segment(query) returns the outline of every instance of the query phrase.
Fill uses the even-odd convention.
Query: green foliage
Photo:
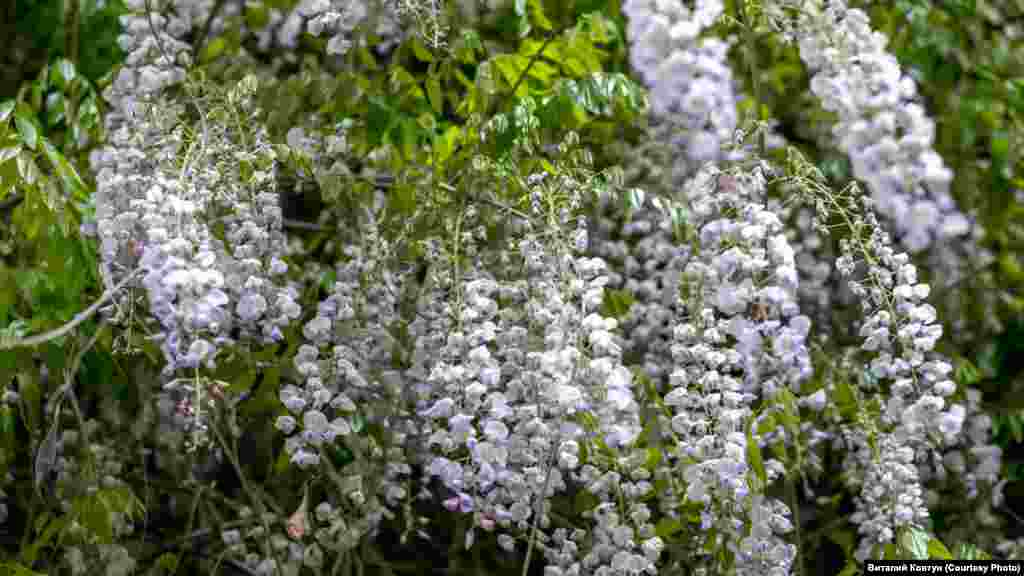
[[[123,0],[79,0],[75,2],[66,2],[62,0],[15,0],[17,20],[14,24],[18,30],[31,31],[33,47],[46,52],[52,60],[60,57],[75,59],[82,74],[92,82],[96,82],[110,71],[125,56],[117,44],[117,37],[120,32],[118,17],[127,12]]]
[[[30,570],[19,563],[11,563],[5,562],[0,564],[0,575],[7,576],[45,576],[44,574]]]

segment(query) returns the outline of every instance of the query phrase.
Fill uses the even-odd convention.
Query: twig
[[[87,447],[91,444],[88,430],[86,426],[84,417],[73,388],[74,380],[85,354],[93,347],[99,336],[105,324],[105,320],[102,320],[94,333],[82,348],[77,353],[72,363],[70,368],[65,370],[65,382],[53,400],[57,403],[55,410],[59,410],[59,406],[65,395],[69,396],[82,435],[80,445]]]
[[[113,288],[107,290],[99,299],[88,308],[77,315],[65,325],[38,335],[25,338],[0,338],[0,350],[6,350],[20,347],[35,346],[63,336],[87,319],[141,272],[142,268],[137,268]]]
[[[271,531],[270,526],[263,514],[266,510],[263,498],[251,488],[247,480],[238,458],[237,445],[233,436],[230,445],[220,432],[215,422],[211,422],[210,426],[224,450],[238,477],[243,489],[251,501],[259,518],[263,525],[264,531],[264,543],[266,550],[273,558],[277,571],[283,573],[283,568],[285,564],[281,559],[278,551],[274,549],[270,541]]]
[[[336,231],[337,227],[330,227],[306,221],[283,218],[282,221],[282,225],[284,228],[288,228],[320,232],[325,232]]]
[[[217,0],[205,21],[201,30],[194,41],[193,52],[198,58],[201,47],[202,48],[206,38],[209,34],[214,19],[215,19],[226,2],[226,0]]]

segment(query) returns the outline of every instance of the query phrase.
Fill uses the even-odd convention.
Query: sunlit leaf
[[[440,80],[435,74],[426,79],[426,90],[431,106],[436,114],[443,114],[443,96],[440,84]]]
[[[460,128],[456,126],[451,126],[441,135],[434,138],[433,149],[436,160],[439,164],[444,164],[452,155],[461,139],[462,133]]]
[[[67,88],[74,81],[77,76],[76,70],[74,64],[69,60],[65,58],[61,58],[52,65],[51,78],[56,86],[62,90]]]
[[[417,59],[428,63],[434,61],[434,58],[430,51],[423,45],[418,36],[413,36],[410,41],[412,50]]]
[[[270,14],[267,8],[261,2],[246,2],[245,9],[245,16],[246,24],[251,28],[257,30],[266,26],[270,20]]]
[[[32,150],[36,150],[38,145],[38,131],[35,125],[30,118],[26,115],[20,113],[15,115],[15,123],[22,142]]]
[[[746,429],[746,450],[747,458],[754,472],[762,487],[767,485],[767,477],[760,446],[754,437],[752,429],[753,418],[747,420]]]
[[[928,544],[930,537],[925,531],[913,527],[903,530],[899,537],[899,543],[903,550],[909,553],[912,559],[919,560],[928,559]]]
[[[929,559],[936,559],[949,560],[954,559],[953,556],[943,543],[938,539],[934,537],[930,537],[927,548]]]
[[[6,122],[11,114],[15,107],[15,101],[11,98],[0,103],[0,123]]]
[[[668,540],[683,529],[682,523],[677,518],[664,517],[658,521],[655,527],[655,534],[664,540]]]
[[[200,63],[207,63],[214,60],[224,53],[227,47],[227,42],[225,38],[221,36],[218,36],[203,46],[200,56]]]
[[[605,289],[602,307],[602,315],[617,319],[624,317],[629,311],[635,301],[634,296],[629,292],[625,290]]]
[[[13,146],[8,146],[0,149],[0,165],[15,157],[22,151],[22,145],[15,145]]]

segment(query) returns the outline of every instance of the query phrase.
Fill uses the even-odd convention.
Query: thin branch
[[[99,299],[88,308],[77,315],[65,325],[38,335],[25,338],[0,338],[0,350],[5,350],[38,345],[63,336],[72,330],[92,315],[118,292],[138,275],[143,269],[137,268],[113,288],[107,290]]]
[[[198,59],[201,49],[210,31],[213,21],[217,16],[226,2],[226,0],[217,0],[205,21],[201,30],[194,40],[193,53]]]
[[[82,348],[77,353],[69,369],[65,369],[65,383],[58,392],[55,400],[58,404],[63,401],[63,397],[66,395],[70,397],[71,403],[82,434],[80,445],[87,447],[91,445],[88,431],[83,414],[74,391],[74,384],[75,376],[78,372],[85,354],[94,346],[100,335],[105,325],[106,321],[102,320],[94,333]]]
[[[282,226],[285,228],[304,230],[318,232],[325,232],[336,231],[337,227],[330,227],[310,222],[299,220],[284,218],[282,220]]]

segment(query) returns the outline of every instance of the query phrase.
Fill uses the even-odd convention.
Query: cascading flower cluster
[[[766,5],[787,38],[799,46],[801,56],[811,75],[811,90],[820,98],[824,108],[839,115],[833,133],[837,147],[850,157],[854,176],[865,183],[875,202],[875,210],[890,221],[898,232],[900,241],[910,252],[920,252],[937,239],[963,235],[969,230],[970,222],[957,208],[949,190],[953,174],[934,150],[935,126],[918,100],[916,85],[911,77],[903,73],[897,60],[885,50],[887,39],[882,33],[872,30],[868,16],[861,10],[848,8],[844,0],[823,1],[777,0]],[[794,22],[790,14],[798,14]]]
[[[372,8],[365,2],[354,2],[347,0],[303,0],[289,16],[284,24],[288,29],[302,28],[304,22],[307,31],[315,37],[328,36],[326,51],[328,55],[334,56],[346,54],[352,46],[351,36],[356,27],[367,20],[368,12]],[[381,2],[378,6],[384,9],[377,19],[377,32],[383,35],[393,35],[397,30],[397,19],[390,2]]]
[[[936,309],[926,302],[931,287],[917,280],[917,270],[906,253],[898,253],[875,216],[872,198],[854,193],[845,201],[810,197],[817,210],[838,209],[849,227],[851,236],[840,239],[841,254],[835,265],[843,276],[852,276],[860,259],[867,265],[866,281],[848,280],[850,290],[860,299],[865,321],[860,325],[861,349],[870,356],[866,373],[859,379],[864,395],[879,404],[880,420],[867,430],[844,425],[834,440],[847,449],[846,467],[851,484],[858,490],[857,511],[850,519],[858,524],[862,538],[854,556],[861,561],[871,556],[881,546],[894,541],[900,530],[913,527],[922,528],[928,517],[918,465],[940,456],[938,450],[958,442],[966,410],[961,404],[946,405],[956,392],[956,385],[949,377],[953,366],[932,351],[942,334],[942,326],[936,323]]]
[[[703,162],[726,159],[721,147],[731,141],[737,125],[736,100],[732,72],[727,60],[728,44],[717,38],[700,38],[702,31],[711,26],[724,12],[724,4],[719,0],[698,3],[695,9],[688,8],[681,2],[667,2],[655,0],[626,0],[621,8],[628,21],[627,33],[630,43],[630,63],[650,90],[651,112],[656,119],[668,123],[672,132],[671,141],[678,151],[673,161],[674,181],[679,184],[693,173]]]
[[[671,350],[676,364],[664,402],[674,413],[667,425],[678,443],[672,452],[684,470],[686,500],[703,503],[702,530],[715,526],[736,556],[738,574],[787,573],[795,557],[795,549],[779,537],[791,529],[786,506],[764,497],[760,480],[752,481],[745,431],[752,414],[752,406],[757,399],[771,400],[784,388],[798,393],[800,383],[810,375],[809,353],[804,343],[811,324],[795,304],[797,281],[792,252],[777,216],[764,208],[765,166],[724,172],[708,164],[689,184],[685,194],[702,249],[690,259],[684,272],[684,296]],[[770,480],[777,476],[781,465],[769,463]],[[752,521],[750,533],[744,530],[746,520]]]
[[[325,500],[316,506],[332,509],[337,527],[330,530],[331,547],[353,548],[364,535],[375,533],[383,519],[395,516],[389,509],[410,496],[408,482],[412,469],[402,449],[411,414],[404,410],[403,377],[397,370],[386,370],[398,344],[386,329],[398,316],[398,296],[404,276],[394,270],[395,255],[391,243],[380,236],[375,212],[368,212],[357,229],[361,236],[344,250],[347,259],[338,264],[336,278],[330,296],[319,303],[316,316],[306,323],[302,332],[307,342],[299,347],[293,363],[303,380],[299,385],[289,384],[280,389],[280,399],[288,413],[278,417],[275,426],[287,436],[285,450],[293,464],[306,470],[324,465],[322,454],[330,454],[336,442],[341,442],[358,457],[362,472],[334,479],[343,497],[333,504]],[[366,425],[378,425],[389,434],[385,446],[364,433]]]
[[[166,14],[148,12],[145,1],[130,5],[135,12],[122,18],[126,30],[118,42],[131,52],[105,96],[113,107],[106,120],[111,137],[107,146],[90,157],[97,174],[97,228],[100,238],[105,282],[109,285],[139,267],[145,273],[142,283],[149,298],[151,314],[161,324],[158,339],[167,362],[164,371],[168,389],[179,393],[178,410],[192,417],[193,447],[206,441],[203,409],[210,403],[196,369],[202,364],[212,369],[219,349],[240,340],[278,341],[283,337],[282,328],[301,315],[296,287],[284,281],[282,217],[274,190],[276,157],[264,129],[248,135],[238,133],[238,119],[259,117],[260,111],[254,106],[255,78],[248,77],[224,92],[212,94],[216,107],[203,113],[197,133],[185,134],[183,105],[168,101],[163,92],[184,80],[186,67],[191,63],[191,45],[183,41],[201,15],[191,3],[172,4]],[[215,237],[212,226],[217,219],[223,223],[224,240]],[[172,378],[180,370],[191,370],[190,379]]]
[[[416,370],[429,375],[420,386],[420,415],[426,419],[426,445],[435,454],[424,470],[440,479],[453,495],[443,503],[449,510],[474,514],[474,526],[489,531],[498,526],[529,535],[530,526],[548,527],[548,498],[566,488],[567,476],[579,467],[584,444],[594,450],[594,439],[614,448],[630,444],[640,431],[632,373],[621,364],[621,349],[611,337],[617,323],[597,313],[607,279],[603,261],[578,255],[586,246],[586,230],[582,222],[575,232],[575,247],[557,236],[543,240],[529,222],[517,245],[525,277],[500,279],[470,270],[464,280],[452,285],[462,306],[445,341],[436,352],[436,360]],[[555,560],[548,569],[579,571],[576,543],[562,534],[558,549],[545,548],[545,554]],[[633,545],[623,541],[607,557],[595,556],[585,562],[610,562],[615,551],[629,553]],[[469,262],[478,261],[473,241],[459,244]],[[510,549],[516,545],[512,535],[501,533],[498,544]],[[584,412],[593,416],[593,428],[585,427],[579,419]],[[536,203],[534,216],[545,217]]]
[[[377,530],[401,502],[412,526],[413,474],[423,472],[419,498],[432,500],[431,483],[444,485],[441,505],[452,513],[473,515],[465,546],[481,531],[496,531],[499,546],[514,551],[519,535],[546,557],[546,576],[656,574],[667,542],[659,521],[698,522],[702,533],[690,543],[705,571],[731,565],[735,574],[784,576],[797,564],[797,548],[785,538],[798,523],[790,506],[769,496],[768,484],[821,460],[807,454],[791,469],[775,458],[761,462],[760,448],[799,446],[805,433],[846,449],[845,467],[857,508],[851,519],[863,535],[855,556],[861,561],[905,528],[922,528],[928,517],[923,483],[956,471],[972,499],[997,483],[1001,454],[985,443],[991,422],[964,422],[980,411],[976,392],[963,407],[947,361],[932,352],[943,331],[908,255],[893,250],[874,213],[893,220],[911,252],[968,227],[948,196],[949,172],[931,148],[934,128],[866,15],[839,2],[802,2],[801,28],[790,32],[813,76],[812,89],[840,119],[834,134],[874,198],[860,205],[835,267],[847,276],[867,262],[867,282],[850,282],[851,293],[863,300],[862,351],[869,360],[857,393],[875,402],[856,423],[842,422],[835,384],[795,401],[812,372],[808,343],[812,320],[801,311],[797,250],[815,247],[816,237],[800,245],[782,229],[790,211],[766,191],[772,167],[750,150],[725,151],[738,123],[727,42],[701,35],[723,15],[724,3],[625,0],[633,66],[651,88],[654,119],[680,132],[674,136],[677,197],[642,201],[630,218],[572,219],[583,205],[580,183],[561,175],[559,185],[541,191],[542,174],[528,178],[533,211],[527,215],[494,201],[517,218],[509,247],[485,248],[487,221],[469,199],[439,235],[410,245],[427,253],[426,285],[414,286],[397,241],[383,238],[384,216],[372,210],[348,238],[331,292],[302,327],[304,341],[292,359],[299,378],[278,390],[283,411],[274,421],[292,465],[324,472],[329,492],[315,508],[317,543],[303,542],[310,528],[307,497],[286,524],[289,540],[262,527],[246,536],[273,540],[260,555],[245,548],[240,531],[224,531],[224,544],[262,574],[276,570],[270,548],[288,556],[289,570],[323,566],[323,549],[348,552]],[[278,155],[264,128],[243,131],[236,120],[259,122],[252,76],[222,93],[205,88],[199,124],[189,132],[186,107],[163,96],[167,87],[182,86],[192,58],[189,36],[211,11],[213,2],[163,2],[166,14],[146,13],[143,0],[132,0],[121,43],[131,54],[107,95],[112,104],[109,146],[96,154],[98,223],[107,285],[141,266],[151,314],[160,324],[167,376],[215,367],[218,350],[247,341],[277,342],[300,315],[299,286],[286,281],[285,238],[274,186]],[[328,38],[327,55],[343,55],[368,9],[363,3],[303,0],[288,17],[276,16],[286,46],[303,31]],[[577,488],[597,501],[581,514],[588,529],[555,527],[552,497]],[[780,411],[799,421],[797,405],[832,419],[841,429],[832,436],[808,423],[762,431],[758,425]],[[320,163],[343,147],[296,127],[287,133],[288,146]],[[608,286],[628,291],[638,302],[619,321],[602,314]],[[205,406],[198,377],[171,381],[187,393],[178,408],[191,416]],[[846,207],[812,197],[816,215],[802,218],[813,233]],[[556,189],[571,190],[567,209],[546,211]],[[333,463],[343,445],[359,463],[340,472]],[[632,352],[643,356],[635,373],[623,358]],[[821,262],[810,261],[816,279],[828,276]],[[225,23],[220,17],[207,27],[215,35]]]

